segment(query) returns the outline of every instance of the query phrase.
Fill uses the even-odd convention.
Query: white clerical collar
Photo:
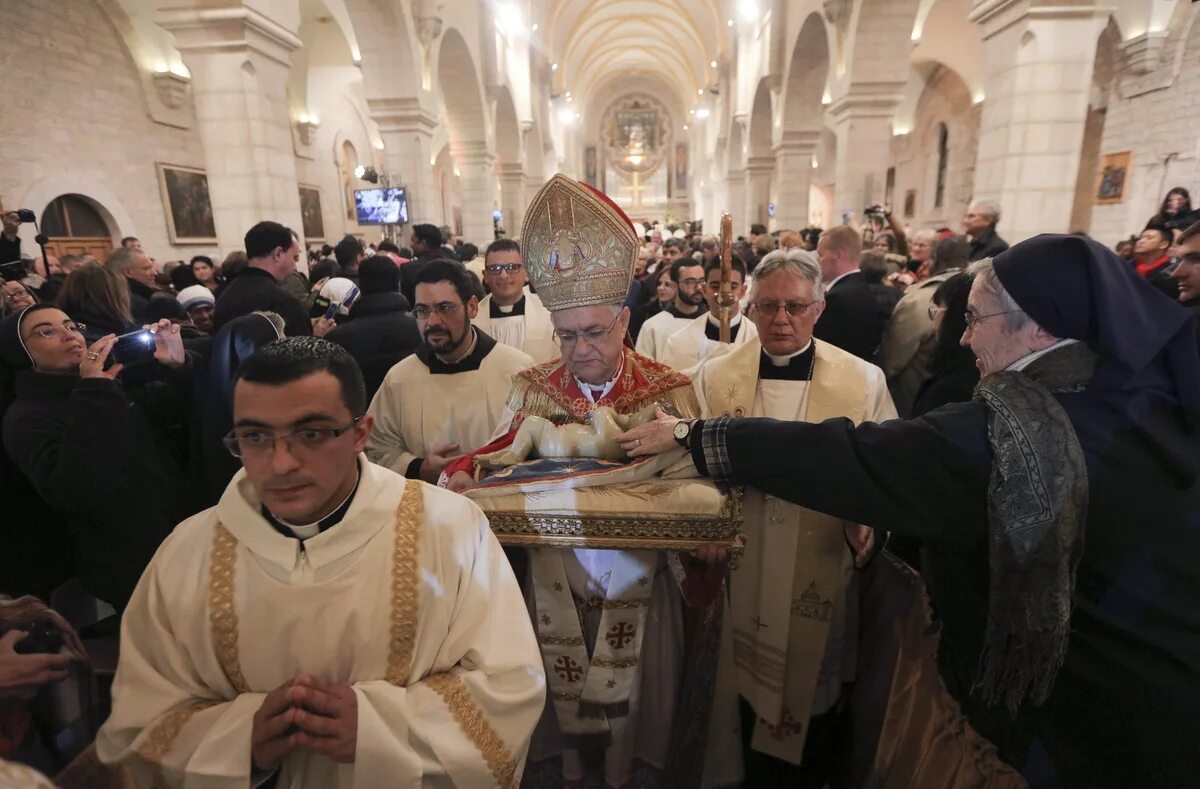
[[[711,312],[707,313],[707,319],[709,323],[715,326],[720,326],[720,320],[718,315]],[[738,325],[742,318],[742,314],[739,310],[736,314],[731,317],[730,322],[730,326]]]
[[[496,306],[499,312],[506,314],[511,314],[515,308],[516,304],[510,305],[503,305],[497,304]]]
[[[290,523],[274,513],[270,513],[272,517],[281,525],[290,530],[296,537],[302,541],[315,537],[320,533],[320,526],[325,517],[313,523],[300,525]],[[356,493],[361,482],[362,474],[360,469],[355,484],[343,500],[331,511],[330,515],[339,512]]]
[[[583,381],[577,377],[573,376],[578,387],[585,397],[594,405],[609,394],[614,387],[621,374],[623,368],[624,354],[622,354],[622,360],[613,378],[606,382],[601,386],[594,386]]]
[[[854,269],[841,274],[834,278],[826,284],[826,293],[829,290],[841,280],[850,275],[861,273],[860,269]]]
[[[1059,348],[1078,343],[1078,339],[1063,339],[1044,349],[1028,354],[1009,365],[1005,370],[1012,371],[1019,371],[1024,369],[1041,357]]]
[[[778,367],[786,367],[792,359],[807,352],[812,345],[812,340],[810,339],[809,343],[805,345],[802,349],[793,353],[786,355],[772,355],[763,350],[763,354],[768,358],[773,366]]]
[[[438,359],[445,364],[450,365],[459,363],[471,356],[471,355],[474,350],[478,340],[478,336],[473,325],[471,327],[471,341],[467,349],[457,361],[451,362],[439,354],[434,354]]]

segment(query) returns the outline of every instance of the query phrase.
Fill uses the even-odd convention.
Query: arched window
[[[90,254],[104,261],[112,248],[112,232],[95,206],[86,198],[77,194],[66,194],[55,199],[46,208],[40,220],[40,231],[48,236],[47,253],[56,256],[71,254]]]
[[[344,141],[342,145],[342,160],[341,167],[347,220],[354,220],[356,216],[355,211],[354,190],[356,189],[357,177],[353,174],[359,163],[357,152],[353,144],[349,141]]]
[[[948,155],[948,129],[944,123],[940,123],[938,127],[937,140],[937,175],[934,206],[939,209],[943,207],[947,175]]]

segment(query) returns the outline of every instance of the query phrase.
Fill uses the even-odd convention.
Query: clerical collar
[[[811,339],[805,348],[792,354],[780,356],[768,354],[764,349],[760,355],[759,380],[774,380],[807,381],[811,379],[815,350],[815,344]]]
[[[519,301],[512,305],[504,306],[497,304],[493,297],[489,302],[489,316],[493,319],[498,319],[519,316],[523,316],[525,312],[526,299],[524,294]]]
[[[705,304],[700,305],[697,311],[692,313],[686,314],[681,312],[677,309],[676,304],[672,301],[664,311],[677,318],[694,319],[705,312],[707,309],[707,305]]]
[[[622,354],[621,362],[616,372],[613,377],[602,385],[597,386],[589,384],[574,376],[575,383],[583,395],[587,399],[594,405],[600,400],[607,396],[611,392],[620,376],[623,368],[624,358],[624,354]]]
[[[302,542],[323,532],[341,522],[350,508],[362,478],[361,469],[357,468],[356,460],[357,477],[353,488],[341,504],[330,514],[316,523],[300,525],[290,523],[271,513],[265,505],[261,505],[260,509],[263,516],[279,533],[286,537],[298,539]]]
[[[720,322],[718,317],[710,311],[707,315],[707,320],[705,323],[705,337],[714,341],[720,341]],[[740,326],[742,316],[740,312],[731,318],[730,323],[730,342],[736,341],[737,336]]]
[[[474,347],[462,359],[455,363],[448,363],[432,352],[423,344],[416,350],[415,354],[421,362],[425,364],[431,374],[456,374],[478,370],[483,361],[495,346],[497,342],[484,332],[472,326],[473,337],[472,342]]]

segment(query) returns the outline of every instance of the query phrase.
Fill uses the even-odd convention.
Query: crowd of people
[[[584,422],[597,404],[671,403],[671,413],[622,437],[631,458],[686,447],[699,473],[748,488],[746,570],[731,572],[717,552],[649,563],[651,623],[692,646],[696,617],[683,577],[725,572],[736,667],[734,707],[709,709],[715,731],[728,713],[738,741],[696,768],[704,786],[848,786],[839,738],[860,655],[853,575],[887,547],[923,575],[945,633],[937,659],[944,688],[999,757],[990,774],[1003,786],[1017,774],[1034,786],[1134,785],[1137,774],[1169,786],[1185,756],[1168,753],[1191,732],[1180,705],[1200,698],[1196,622],[1196,573],[1122,530],[1148,500],[1169,551],[1196,545],[1194,417],[1197,320],[1180,340],[1183,310],[1200,315],[1200,215],[1185,188],[1172,189],[1142,232],[1107,251],[1081,233],[1028,240],[1008,251],[997,202],[973,201],[960,228],[908,228],[883,204],[836,227],[773,231],[757,223],[733,242],[728,285],[735,299],[722,326],[722,242],[697,224],[632,226],[620,291],[565,297],[556,258],[540,269],[521,240],[499,238],[480,248],[433,224],[413,224],[405,246],[353,237],[306,251],[288,226],[263,220],[221,261],[202,255],[161,265],[131,236],[107,256],[22,257],[19,213],[2,214],[0,346],[0,777],[8,760],[66,776],[85,758],[138,763],[138,785],[209,771],[255,785],[333,786],[340,762],[353,762],[353,786],[389,786],[396,775],[441,776],[460,786],[524,785],[684,786],[671,777],[675,716],[685,692],[643,682],[601,746],[568,723],[547,664],[528,554],[498,548],[479,509],[458,495],[478,483],[480,455],[505,451],[527,417]],[[275,601],[279,583],[293,583],[313,609],[298,616],[200,587],[218,552],[242,544],[256,561],[238,570],[241,593]],[[81,726],[30,702],[113,656],[121,639],[116,687],[101,683]],[[804,572],[833,583],[834,615],[807,652],[787,637],[788,600],[806,595]],[[402,606],[391,558],[415,563],[446,595],[400,610],[318,597],[332,583]],[[611,560],[582,557],[565,571],[591,651],[599,621]],[[181,708],[192,752],[148,758],[147,732]],[[834,532],[808,566],[762,524],[794,522],[802,533]],[[1064,367],[1033,366],[1046,388],[1015,394],[994,383],[1047,353]],[[656,643],[647,662],[674,684],[685,674],[685,648]],[[262,642],[241,640],[245,671],[237,665],[238,615],[188,608],[195,595],[233,607]],[[1041,483],[1054,513],[1031,527],[1009,495],[1038,496]],[[1015,420],[1044,412],[1060,440],[1022,434]],[[1096,691],[1144,734],[1113,736]],[[1021,464],[1020,441],[1035,464],[1066,466],[1051,483]],[[344,670],[387,682],[337,684],[316,674]],[[787,588],[738,596],[749,573]],[[995,534],[1024,530],[1043,541],[1007,549]],[[228,688],[254,705],[230,712],[211,689]],[[415,688],[435,692],[455,714],[430,713]],[[999,489],[1006,473],[1019,479],[1016,495]],[[1119,770],[1111,757],[1127,745],[1134,752]],[[419,553],[404,529],[424,529]],[[1062,261],[1039,272],[1027,260]],[[329,625],[304,633],[309,616]],[[1055,603],[1035,606],[1030,589]]]

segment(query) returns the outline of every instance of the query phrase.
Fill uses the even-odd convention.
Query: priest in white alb
[[[707,308],[704,295],[705,284],[703,264],[688,258],[680,258],[671,263],[670,276],[676,287],[675,299],[662,311],[646,320],[638,333],[636,349],[639,354],[662,362],[668,339],[675,333],[687,327],[691,322],[704,313]]]
[[[484,258],[483,279],[490,293],[479,302],[478,314],[473,318],[473,324],[498,341],[527,353],[538,364],[549,362],[561,356],[553,335],[553,327],[549,313],[538,296],[527,289],[528,279],[519,243],[510,239],[498,239],[487,248]]]
[[[718,690],[740,695],[746,786],[824,786],[831,778],[838,756],[842,685],[854,681],[857,656],[857,592],[848,540],[861,547],[859,527],[748,488],[744,498],[746,553],[730,577],[730,624],[724,636],[732,639],[732,650],[722,649],[722,659],[733,658],[719,667]],[[770,252],[758,265],[749,296],[749,316],[757,327],[758,337],[702,364],[693,380],[704,417],[751,416],[812,423],[843,416],[856,424],[897,418],[882,370],[811,335],[824,307],[820,267],[802,250]],[[672,448],[671,436],[656,444],[648,435],[657,427],[650,424],[621,436],[632,457]]]
[[[757,328],[752,321],[744,320],[740,303],[746,294],[746,271],[744,263],[734,256],[731,260],[731,287],[734,297],[730,322],[730,344],[723,346],[720,340],[719,298],[722,273],[721,260],[717,258],[704,266],[706,286],[703,292],[709,310],[691,321],[667,339],[661,360],[667,366],[690,373],[701,363],[716,353],[757,340]]]
[[[111,715],[96,739],[100,760],[125,767],[134,786],[247,789],[275,778],[275,786],[295,789],[410,787],[513,787],[519,783],[531,734],[544,706],[545,682],[538,648],[515,578],[481,511],[468,500],[369,463],[362,453],[372,426],[358,365],[340,346],[315,338],[290,338],[265,346],[241,367],[234,393],[234,428],[224,442],[244,463],[217,506],[183,522],[163,544],[145,572],[124,616]]]
[[[500,426],[514,374],[533,365],[531,357],[514,347],[498,342],[471,322],[480,308],[464,267],[455,261],[435,260],[424,265],[417,280],[413,312],[423,342],[416,352],[396,364],[388,373],[368,408],[375,424],[366,451],[371,460],[409,478],[435,483],[450,460],[483,446]]]

